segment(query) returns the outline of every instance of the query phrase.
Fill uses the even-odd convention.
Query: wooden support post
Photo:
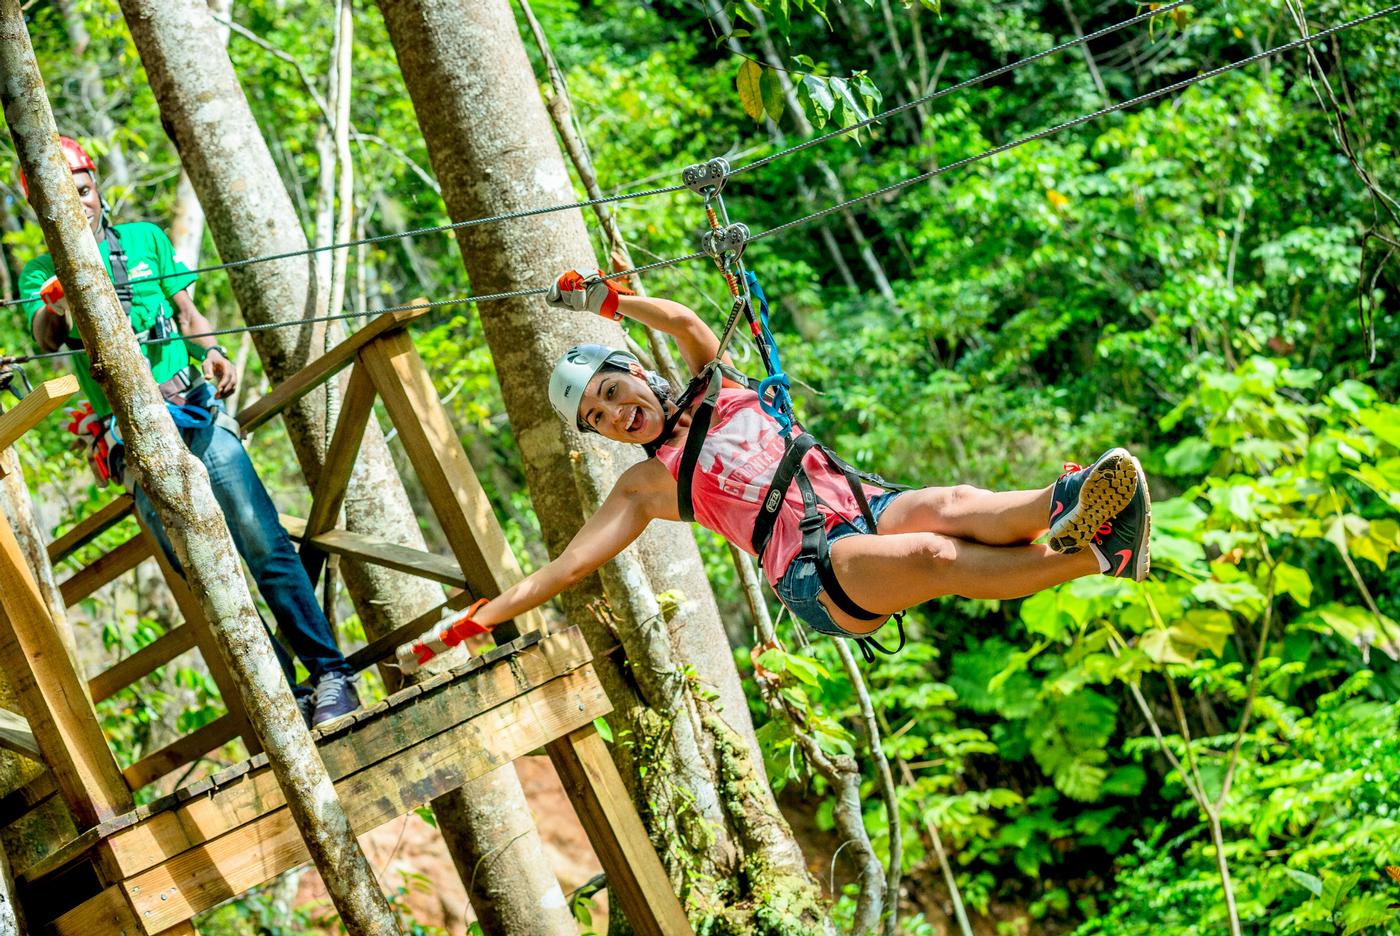
[[[407,331],[401,330],[386,333],[360,351],[360,362],[367,368],[467,580],[468,590],[478,597],[493,597],[522,578],[520,568],[418,353]],[[536,609],[518,618],[515,629],[500,625],[495,632],[498,642],[511,640],[521,632],[546,630],[542,614]]]
[[[317,483],[305,529],[306,537],[301,546],[301,560],[314,587],[319,577],[327,555],[310,542],[310,538],[335,528],[364,432],[373,411],[375,389],[364,367],[356,366],[351,371],[325,464]]]
[[[58,634],[7,520],[0,516],[0,651],[0,660],[19,698],[19,702],[78,828],[83,829],[132,809],[132,796],[109,749],[79,677]]]
[[[141,535],[155,559],[184,619],[183,627],[192,630],[193,639],[217,687],[235,730],[233,737],[242,737],[249,755],[261,753],[262,747],[249,721],[239,692],[201,607],[184,579],[170,562],[152,531],[141,524]],[[206,748],[199,755],[210,749]]]
[[[693,932],[680,902],[605,745],[591,724],[547,744],[546,749],[606,874],[609,890],[617,898],[634,929],[644,936],[687,936]]]

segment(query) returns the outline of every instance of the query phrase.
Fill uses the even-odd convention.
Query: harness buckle
[[[708,198],[715,196],[722,190],[731,171],[728,161],[722,157],[715,157],[703,163],[699,163],[688,166],[682,171],[682,181],[685,186],[694,192]]]
[[[809,512],[805,512],[802,518],[799,522],[799,528],[804,535],[812,533],[816,533],[825,529],[825,518],[817,511],[814,510]]]
[[[700,236],[700,249],[727,269],[741,257],[752,235],[748,226],[739,221],[722,227],[705,230]]]

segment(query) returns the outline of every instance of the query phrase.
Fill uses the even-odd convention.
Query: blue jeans
[[[834,620],[825,606],[819,599],[824,590],[817,572],[815,558],[802,559],[800,555],[793,559],[779,580],[775,591],[781,602],[788,608],[789,612],[817,632],[832,636],[854,638],[858,636],[849,632]],[[872,533],[863,517],[858,515],[848,522],[842,522],[828,531],[828,542],[832,543],[848,536]],[[869,498],[869,504],[872,515],[877,522],[889,505],[903,491],[888,491]]]
[[[336,642],[302,563],[279,519],[278,513],[239,439],[225,427],[212,424],[180,431],[191,452],[206,466],[213,492],[224,515],[235,546],[247,564],[263,598],[296,655],[308,671],[312,686],[327,672],[352,673]],[[138,484],[134,490],[135,508],[142,522],[153,532],[172,565],[184,575],[152,503]],[[278,640],[272,639],[274,650],[290,685],[296,688],[295,667]]]

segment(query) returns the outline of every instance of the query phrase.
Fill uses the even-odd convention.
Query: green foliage
[[[1152,480],[1154,577],[1140,586],[1091,577],[1019,602],[942,601],[912,612],[908,650],[868,671],[887,754],[895,764],[908,891],[933,893],[943,885],[929,830],[938,831],[967,904],[1035,931],[1221,933],[1226,922],[1210,826],[1167,756],[1195,763],[1208,798],[1220,796],[1222,836],[1246,932],[1400,932],[1390,912],[1400,893],[1379,871],[1395,854],[1400,546],[1399,318],[1378,316],[1378,358],[1364,356],[1355,309],[1361,234],[1371,206],[1336,146],[1296,56],[1213,79],[1184,93],[945,174],[853,214],[894,292],[885,297],[840,217],[831,227],[852,287],[816,230],[755,242],[745,256],[774,301],[774,324],[806,427],[867,467],[913,482],[1039,489],[1065,461],[1125,443],[1141,456]],[[743,55],[734,55],[694,3],[539,0],[533,5],[554,42],[605,190],[639,179],[669,185],[684,165],[722,154],[770,152],[764,117],[794,127],[779,77],[790,78],[810,122],[827,130],[1050,46],[1071,34],[1063,3],[949,6],[784,0],[760,1],[784,73],[767,63],[764,28],[743,3],[724,4]],[[737,178],[725,194],[730,214],[759,231],[836,201],[816,161],[829,165],[847,195],[861,194],[1283,40],[1293,28],[1276,6],[1202,6],[1091,46],[1103,90],[1072,52]],[[91,39],[83,55],[72,47],[59,4],[27,11],[59,121],[105,164],[124,154],[130,178],[104,189],[119,219],[169,221],[178,167],[114,0],[73,0]],[[357,19],[354,101],[357,201],[366,236],[445,222],[447,213],[422,176],[430,163],[378,13],[368,4]],[[548,557],[477,317],[468,310],[436,317],[414,334],[521,562],[532,569]],[[1342,36],[1324,55],[1365,166],[1392,193],[1400,180],[1394,149],[1400,33],[1382,22]],[[316,194],[318,109],[291,64],[236,32],[229,52],[307,229]],[[784,649],[759,657],[825,750],[862,759],[867,826],[881,850],[889,835],[843,669],[825,637],[807,651],[787,623]],[[374,244],[352,255],[348,305],[370,307],[470,290],[451,237]],[[207,679],[176,660],[154,685],[103,702],[100,712],[126,763],[152,747],[167,702],[189,728],[218,714]],[[322,82],[332,37],[329,7],[294,0],[239,0],[234,18]],[[51,493],[59,529],[105,500],[58,427],[29,435],[21,451],[29,483]],[[679,197],[628,202],[618,216],[640,262],[692,251],[700,207]],[[808,769],[787,725],[754,706],[770,779],[829,829],[831,794]],[[96,597],[84,607],[90,643],[129,653],[158,633],[150,614]],[[304,509],[305,487],[285,437],[273,430],[252,440],[250,452],[284,510]],[[701,265],[656,271],[647,287],[720,320],[724,284]],[[42,247],[0,149],[4,251],[13,268]],[[649,771],[650,803],[674,838],[703,835],[660,764]],[[722,546],[701,535],[707,571],[739,643],[745,612]],[[252,897],[200,930],[303,932],[309,915],[274,921]],[[239,322],[225,278],[204,276],[196,296],[220,326]],[[1307,11],[1316,25],[1365,12],[1358,0],[1320,0]],[[613,742],[649,759],[665,724],[642,737],[618,731]],[[0,348],[29,350],[23,324],[0,316]],[[1085,31],[1129,14],[1073,4]],[[1378,305],[1396,290],[1393,266],[1374,283]],[[113,112],[117,132],[96,138],[93,113]],[[264,383],[254,354],[248,394]],[[901,921],[910,934],[931,929],[918,917]]]

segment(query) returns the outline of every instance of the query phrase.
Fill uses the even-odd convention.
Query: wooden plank
[[[201,606],[182,577],[159,546],[154,534],[142,525],[142,534],[149,544],[162,575],[185,620],[183,626],[191,629],[194,642],[219,691],[234,730],[234,737],[242,737],[250,754],[260,753],[261,746],[247,717],[241,694],[228,669]]]
[[[265,396],[244,408],[237,417],[245,435],[275,416],[349,365],[364,346],[384,334],[401,329],[408,323],[431,310],[424,305],[401,311],[382,314],[343,341],[308,364]],[[426,303],[426,299],[414,299],[414,303]]]
[[[0,663],[19,699],[21,711],[29,723],[78,829],[83,829],[132,809],[132,798],[103,735],[83,685],[60,638],[8,521],[0,515],[0,624]]]
[[[78,549],[87,544],[131,514],[134,508],[134,500],[130,494],[122,494],[94,513],[88,516],[50,544],[47,549],[50,562],[55,565],[67,558]]]
[[[465,588],[467,583],[459,565],[450,558],[341,529],[328,530],[308,539],[306,532],[308,522],[282,513],[280,520],[291,538],[302,543],[305,557],[307,544],[313,545],[323,552],[378,565],[459,588]]]
[[[60,592],[66,607],[71,607],[123,574],[133,569],[152,554],[151,546],[141,535],[136,535],[71,576],[60,585]]]
[[[352,370],[343,398],[332,441],[314,491],[312,503],[304,530],[313,537],[335,528],[367,424],[372,415],[376,392],[364,368],[356,365]],[[312,541],[303,540],[300,557],[313,586],[319,578],[326,554]]]
[[[177,625],[150,643],[124,658],[88,681],[88,688],[94,703],[100,702],[149,675],[156,669],[195,646],[195,630],[187,625]]]
[[[9,447],[27,431],[40,423],[78,391],[79,387],[77,379],[74,375],[69,374],[58,378],[46,381],[33,389],[11,409],[0,414],[0,450]]]
[[[395,713],[355,726],[351,733],[321,744],[319,751],[332,780],[342,779],[413,744],[432,740],[437,734],[509,702],[513,698],[582,669],[589,659],[586,645],[575,628],[531,648],[508,663],[487,669],[433,694],[420,694],[407,714]],[[283,805],[281,790],[270,770],[262,770],[246,775],[214,797],[198,797],[113,835],[104,846],[123,877],[130,877],[170,857],[215,838]]]
[[[41,753],[28,722],[24,717],[7,709],[0,708],[0,747],[19,753],[36,760],[42,759]]]
[[[137,761],[125,769],[122,774],[131,789],[136,790],[218,748],[241,736],[237,720],[225,713],[202,727],[177,739]]]
[[[120,886],[111,886],[89,900],[59,917],[50,924],[53,932],[59,936],[141,936],[147,932]]]
[[[0,828],[10,825],[57,794],[57,788],[51,771],[45,770],[23,785],[0,798]]]
[[[347,657],[347,664],[357,673],[381,661],[391,658],[400,644],[418,637],[442,617],[444,611],[464,610],[474,600],[469,591],[459,590],[443,604],[377,638]]]
[[[493,597],[520,580],[522,574],[489,501],[452,426],[450,418],[408,333],[401,331],[385,335],[362,350],[359,357],[368,370],[466,578],[469,590],[480,597]],[[542,614],[535,608],[511,624],[497,627],[503,641],[512,638],[522,631],[547,630]]]
[[[547,744],[546,749],[606,874],[611,895],[621,903],[629,923],[643,936],[688,936],[693,932],[664,868],[605,745],[591,723]]]
[[[590,723],[611,708],[590,667],[549,683],[471,720],[456,726],[336,783],[336,791],[356,832],[361,834],[511,761],[548,740]],[[285,806],[124,881],[125,890],[149,932],[188,918],[307,860],[306,846]]]

